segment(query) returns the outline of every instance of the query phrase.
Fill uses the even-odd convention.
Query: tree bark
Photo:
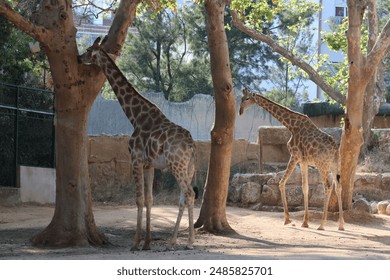
[[[93,217],[88,165],[88,140],[86,127],[89,111],[105,80],[103,73],[98,69],[77,64],[76,29],[73,22],[72,1],[62,0],[53,1],[43,0],[34,23],[27,20],[10,8],[4,1],[0,1],[0,14],[13,23],[20,29],[33,37],[41,43],[49,60],[50,68],[54,83],[55,102],[56,174],[56,199],[55,212],[51,222],[45,230],[32,238],[32,244],[39,246],[61,247],[87,245],[99,245],[106,244],[107,240],[103,234],[98,231]],[[121,2],[110,30],[105,46],[107,51],[118,55],[126,37],[128,28],[134,17],[139,0]]]
[[[361,28],[363,17],[365,10],[372,1],[365,1],[349,0],[348,5],[349,20],[347,33],[349,72],[350,76],[348,82],[347,106],[343,131],[340,148],[341,168],[341,183],[343,187],[343,207],[347,209],[352,209],[352,199],[355,173],[361,149],[364,142],[363,134],[364,122],[368,120],[363,119],[364,113],[364,101],[368,84],[372,83],[378,66],[389,51],[390,35],[390,19],[386,24],[380,35],[376,37],[375,42],[369,43],[373,45],[366,56],[363,55],[360,45],[361,43]]]
[[[379,111],[380,106],[381,106],[386,102],[385,97],[385,93],[384,70],[385,70],[383,62],[378,65],[376,72],[371,78],[368,84],[364,99],[363,132],[364,143],[363,145],[362,154],[365,154],[369,145],[371,144],[371,129],[373,126],[374,119],[376,115]],[[376,1],[369,1],[368,6],[367,16],[368,20],[368,37],[367,52],[370,52],[373,48],[376,42],[379,32],[379,22],[377,14],[377,8]]]
[[[228,222],[226,216],[226,205],[230,172],[231,156],[233,144],[235,117],[236,113],[235,104],[235,99],[229,61],[229,56],[227,40],[224,24],[224,15],[226,3],[222,0],[205,0],[206,14],[206,18],[211,69],[215,98],[215,122],[211,132],[211,149],[210,160],[207,179],[199,217],[194,227],[200,227],[209,232],[216,233],[231,232],[233,231]]]

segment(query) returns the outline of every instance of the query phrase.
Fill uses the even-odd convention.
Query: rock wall
[[[249,207],[256,210],[269,210],[276,209],[281,210],[282,205],[281,196],[278,185],[285,171],[276,173],[258,174],[235,174],[232,179],[229,187],[228,198],[230,202],[243,207]],[[390,173],[357,173],[355,178],[354,189],[354,201],[353,208],[370,213],[386,213],[390,216],[390,209],[386,210],[390,196]],[[286,187],[286,196],[289,208],[303,209],[303,194],[301,189],[302,183],[300,169],[297,167],[287,182]],[[324,189],[318,171],[313,168],[309,168],[309,207],[319,208],[322,209],[324,201]]]
[[[134,197],[134,186],[131,173],[131,166],[128,148],[128,136],[90,136],[89,141],[89,153],[88,157],[90,178],[93,199],[99,201],[122,201]],[[258,162],[258,145],[244,140],[239,140],[234,142],[231,167],[240,166],[252,162]],[[197,164],[196,162],[197,180],[205,179],[209,163],[210,145],[210,141],[196,141],[197,153]]]

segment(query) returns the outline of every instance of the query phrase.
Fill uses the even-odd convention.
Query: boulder
[[[364,198],[357,198],[353,203],[352,208],[358,211],[359,212],[371,213],[371,206],[369,202]]]
[[[377,206],[378,212],[378,214],[386,214],[386,210],[388,206],[390,203],[390,201],[388,200],[384,200],[386,201],[380,201]]]
[[[383,190],[390,191],[390,173],[383,173],[382,176],[382,183],[381,187]]]
[[[274,186],[264,185],[263,188],[263,190],[261,194],[261,201],[263,205],[274,206],[280,204],[281,198],[280,191],[278,187]]]
[[[229,189],[228,196],[229,201],[236,203],[256,203],[254,202],[247,202],[250,201],[260,201],[259,193],[261,192],[261,186],[265,184],[274,174],[244,174],[236,173],[233,177],[230,183]],[[255,198],[247,197],[255,194],[256,196]],[[244,197],[245,202],[241,200],[243,200],[243,191],[245,192]]]
[[[296,167],[292,173],[287,181],[287,185],[301,185],[302,183],[302,177],[301,172],[299,167]],[[308,168],[308,173],[309,185],[317,184],[321,183],[321,181],[319,173],[317,169],[313,168]],[[272,177],[271,178],[267,183],[267,184],[278,185],[285,172],[286,171],[282,171],[275,174],[277,175]]]
[[[390,203],[386,208],[386,213],[385,211],[386,215],[390,215]]]
[[[378,214],[378,202],[376,201],[374,201],[370,203],[371,211],[372,214]]]
[[[252,182],[248,182],[244,184],[243,183],[241,190],[241,203],[245,204],[246,205],[252,204],[260,202],[261,192],[261,187],[259,184]]]

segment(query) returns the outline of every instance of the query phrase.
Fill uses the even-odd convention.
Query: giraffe
[[[130,137],[128,146],[131,160],[133,175],[136,187],[137,221],[136,231],[131,250],[138,250],[141,241],[142,219],[143,206],[146,206],[146,234],[142,250],[150,250],[151,234],[151,209],[153,201],[152,189],[154,173],[154,168],[161,169],[168,168],[175,177],[180,188],[179,210],[172,237],[169,245],[172,250],[176,242],[179,226],[185,207],[188,207],[189,233],[187,248],[193,248],[194,238],[193,211],[195,194],[191,186],[191,182],[195,171],[195,144],[189,132],[183,128],[168,120],[158,107],[140,94],[127,80],[110,56],[101,47],[104,43],[99,44],[101,38],[97,38],[91,47],[83,54],[78,57],[79,63],[96,65],[101,68],[108,80],[123,110],[135,130]]]
[[[273,116],[291,132],[291,137],[287,144],[288,149],[290,153],[290,158],[285,173],[279,183],[279,188],[281,193],[284,210],[285,225],[291,223],[289,216],[285,190],[285,186],[296,165],[299,163],[301,168],[302,184],[302,188],[304,199],[304,219],[302,227],[308,227],[308,166],[315,166],[319,171],[322,182],[324,186],[324,204],[322,220],[318,230],[324,230],[327,219],[328,206],[332,188],[334,187],[338,198],[339,214],[339,230],[344,230],[343,208],[342,207],[340,177],[338,173],[339,164],[338,159],[339,155],[338,146],[332,137],[318,128],[307,116],[289,109],[268,99],[261,94],[251,93],[246,87],[243,91],[243,95],[240,106],[239,115],[243,114],[246,109],[255,104],[263,108]]]

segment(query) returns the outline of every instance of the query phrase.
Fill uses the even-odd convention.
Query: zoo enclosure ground
[[[122,259],[147,260],[170,259],[196,259],[200,260],[211,259],[227,260],[244,259],[298,260],[307,259],[321,260],[328,259],[346,259],[358,260],[375,259],[390,260],[390,217],[382,215],[373,215],[350,211],[345,212],[346,231],[337,231],[337,213],[330,213],[329,221],[324,232],[315,229],[319,226],[322,211],[310,209],[309,228],[301,228],[303,211],[291,212],[292,224],[283,226],[283,212],[262,212],[234,207],[227,207],[227,214],[230,225],[236,230],[236,234],[222,236],[199,232],[196,233],[195,250],[184,250],[189,232],[185,230],[188,224],[187,217],[183,218],[175,251],[167,251],[166,246],[171,236],[178,209],[174,206],[165,206],[157,205],[152,210],[152,229],[153,235],[152,250],[148,251],[131,252],[130,249],[136,226],[136,206],[95,204],[94,209],[95,220],[99,228],[109,239],[111,244],[104,247],[81,247],[56,249],[32,247],[28,239],[45,228],[51,220],[54,210],[54,206],[41,206],[26,204],[9,207],[0,206],[0,259],[28,260],[51,259],[93,260],[108,259],[118,260]],[[198,206],[195,210],[195,218],[199,212]]]

